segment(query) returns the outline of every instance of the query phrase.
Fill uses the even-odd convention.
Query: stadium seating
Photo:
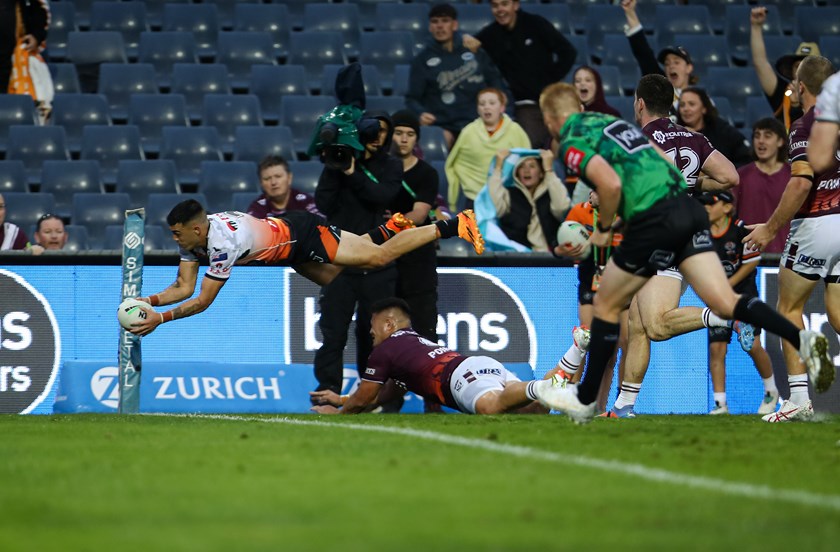
[[[16,160],[5,160],[0,162],[0,194],[4,194],[10,192],[25,192],[29,191],[26,169],[22,161]]]
[[[50,61],[58,61],[65,59],[69,32],[79,30],[76,22],[74,2],[52,2],[50,6],[49,40],[48,47],[46,54]]]
[[[279,155],[289,161],[297,159],[291,130],[285,126],[273,126],[269,127],[259,126],[240,126],[235,129],[233,148],[233,161],[242,161],[258,162],[268,155]]]
[[[68,93],[81,93],[79,77],[75,66],[71,63],[50,63],[49,66],[53,81],[53,85],[55,94]]]
[[[308,149],[318,117],[335,107],[335,99],[330,96],[290,96],[283,97],[281,105],[281,112],[280,123],[290,128],[294,139],[294,144],[296,152],[304,152]]]
[[[131,207],[136,208],[143,207],[150,193],[180,193],[180,187],[177,180],[175,163],[171,160],[158,159],[141,161],[135,160],[120,160],[118,166],[116,180],[116,192],[125,193],[129,196]]]
[[[334,93],[337,74],[344,65],[328,64],[323,66],[321,81],[319,87],[322,96],[332,96],[334,99]],[[382,95],[379,72],[377,68],[372,66],[364,66],[362,69],[362,77],[364,82],[365,96]]]
[[[359,54],[360,27],[358,6],[350,3],[336,4],[321,2],[310,2],[305,5],[304,9],[303,28],[306,33],[313,32],[340,32],[342,39],[341,45],[345,55],[351,58],[356,58]]]
[[[237,5],[246,5],[251,3],[260,4],[262,0],[203,0],[204,3],[212,4],[216,6],[219,20],[220,30],[231,30],[234,24],[235,12]]]
[[[698,34],[708,36],[712,34],[709,12],[705,5],[678,6],[674,5],[660,4],[656,6],[654,24],[660,46],[676,45],[674,38],[674,34]]]
[[[368,96],[366,99],[366,111],[384,111],[392,115],[394,112],[405,108],[405,99],[401,96]]]
[[[86,227],[79,225],[69,224],[65,226],[65,232],[67,236],[67,240],[63,249],[64,251],[73,252],[88,251],[88,233]]]
[[[3,94],[0,97],[0,152],[5,152],[7,147],[7,138],[10,127],[14,125],[34,125],[37,121],[37,117],[33,102],[30,96]]]
[[[521,7],[527,12],[542,16],[550,22],[560,32],[567,37],[574,32],[571,15],[571,11],[568,5],[556,3],[546,4],[529,3]]]
[[[107,226],[124,224],[125,211],[130,207],[129,195],[122,193],[76,193],[73,197],[73,206],[71,220],[74,225],[80,225],[86,227],[88,234],[88,248],[94,250],[103,248]]]
[[[410,65],[406,64],[402,64],[394,66],[394,73],[392,85],[392,93],[396,96],[405,96],[408,92],[410,76]]]
[[[320,85],[323,65],[336,64],[342,65],[348,62],[342,48],[342,37],[340,33],[330,31],[314,32],[307,31],[291,33],[289,54],[287,62],[291,64],[298,64],[303,66],[306,72],[310,89],[317,89]]]
[[[40,176],[41,166],[45,160],[69,160],[70,156],[66,143],[66,133],[63,127],[53,126],[13,125],[8,129],[8,143],[6,153],[6,160],[21,160],[26,167],[29,184],[38,183]]]
[[[623,85],[618,67],[611,65],[602,64],[602,65],[596,67],[601,77],[602,84],[605,95],[623,95],[624,93]],[[635,90],[635,82],[628,87]]]
[[[122,34],[125,45],[127,56],[132,59],[136,59],[141,32],[148,30],[146,19],[146,13],[145,4],[140,1],[127,1],[123,2],[111,1],[96,1],[91,5],[90,20],[90,28],[94,31],[116,31]]]
[[[349,2],[357,5],[360,19],[360,25],[367,30],[376,30],[376,16],[379,6],[389,4],[394,4],[394,0],[348,0]]]
[[[271,36],[275,57],[285,58],[288,54],[290,35],[292,25],[286,4],[265,4],[237,3],[234,10],[233,19],[233,30],[249,32],[268,32]]]
[[[755,70],[751,67],[710,67],[708,71],[706,88],[711,97],[724,96],[730,100],[732,109],[729,114],[735,124],[740,126],[744,123],[746,108],[746,97],[763,94]]]
[[[743,63],[751,59],[749,42],[750,32],[750,12],[753,6],[743,5],[727,5],[724,32],[730,47],[730,55],[735,59]],[[776,5],[771,4],[766,6],[767,10],[767,18],[763,28],[765,39],[775,36],[782,36],[782,27],[779,12]],[[774,58],[770,58],[772,63]]]
[[[246,95],[206,94],[203,99],[202,118],[203,125],[216,128],[221,141],[223,153],[230,154],[233,150],[236,128],[240,126],[261,126],[262,122],[259,101],[255,95]]]
[[[744,134],[749,136],[756,121],[762,118],[774,116],[773,110],[767,100],[764,96],[755,96],[747,98],[744,128]]]
[[[617,67],[621,84],[627,89],[634,89],[641,76],[641,72],[637,61],[630,50],[627,38],[624,34],[615,34],[611,33],[604,36],[604,50],[602,60],[603,64]],[[568,77],[569,81],[573,83],[574,75],[574,70],[569,72]],[[600,72],[600,66],[593,67]]]
[[[710,36],[694,34],[675,34],[674,39],[674,44],[685,48],[691,55],[694,68],[694,74],[698,76],[702,83],[709,67],[730,67],[730,50],[726,36]]]
[[[819,39],[819,45],[821,54],[830,60],[836,69],[840,67],[840,36],[836,35],[822,35]]]
[[[163,126],[185,126],[189,124],[184,96],[180,94],[132,94],[128,109],[128,123],[138,127],[141,137],[141,144],[146,154],[157,154],[160,149],[161,134]]]
[[[165,4],[163,9],[162,30],[167,31],[179,31],[188,32],[193,35],[199,57],[212,58],[216,56],[217,40],[217,35],[219,31],[219,21],[217,8],[214,4],[206,3],[201,4],[184,3],[180,4]]]
[[[428,17],[429,5],[421,3],[401,4],[393,2],[381,3],[376,6],[375,29],[380,32],[387,31],[406,31],[411,33],[414,43],[415,51],[419,51],[428,37]]]
[[[206,197],[200,193],[182,193],[178,194],[168,193],[153,193],[148,196],[146,208],[146,221],[147,225],[157,225],[168,228],[169,226],[166,221],[166,217],[174,206],[179,203],[186,200],[193,199],[199,201],[206,209],[207,203]]]
[[[382,87],[389,90],[393,87],[394,74],[395,66],[402,64],[410,64],[414,56],[414,40],[411,33],[403,31],[377,31],[363,34],[361,38],[361,49],[359,57],[360,62],[366,66],[375,66],[380,74]],[[367,72],[363,72],[367,81]]]
[[[154,31],[160,31],[162,27],[163,23],[164,9],[166,4],[186,3],[190,3],[192,0],[144,0],[146,7],[146,17],[149,27]]]
[[[311,161],[305,161],[289,162],[289,170],[293,173],[292,187],[298,190],[314,196],[317,185],[324,166],[320,161],[313,160]]]
[[[173,68],[171,92],[183,95],[186,102],[188,115],[192,121],[200,121],[204,94],[231,94],[231,89],[227,69],[223,64],[176,64]]]
[[[122,125],[120,126],[87,126],[83,128],[80,159],[86,159],[97,160],[100,165],[100,171],[103,181],[106,185],[115,184],[119,160],[134,159],[140,160],[145,158],[144,153],[141,147],[139,128],[134,125]]]
[[[234,193],[250,193],[254,199],[260,194],[260,188],[256,163],[249,161],[222,162],[218,161],[206,161],[201,163],[200,179],[198,185],[198,191],[204,194],[207,200],[206,208],[211,212],[216,212],[234,210],[232,197]]]
[[[53,103],[52,121],[54,125],[62,126],[66,132],[68,150],[73,154],[78,154],[81,148],[82,128],[87,125],[111,125],[111,120],[107,100],[103,94],[60,94],[55,96]]]
[[[490,9],[487,5],[471,4],[465,4],[461,3],[456,5],[458,16],[458,27],[461,32],[473,35],[477,34],[483,27],[493,22],[493,18]]]
[[[161,226],[152,224],[147,224],[144,228],[144,252],[159,250],[176,251],[178,246],[167,231],[166,234]],[[123,224],[106,225],[102,249],[107,250],[116,250],[121,251],[123,247],[124,228]]]
[[[418,143],[423,152],[424,160],[428,162],[439,160],[440,161],[445,161],[448,150],[445,140],[443,128],[436,126],[424,126],[421,131]]]
[[[613,5],[589,4],[586,8],[585,28],[588,48],[591,55],[601,59],[604,54],[604,47],[603,38],[605,34],[614,33],[622,29],[626,19],[621,6]]]
[[[40,193],[36,194],[25,192],[4,192],[3,196],[6,207],[6,221],[17,225],[26,232],[30,231],[31,226],[35,225],[40,217],[46,214],[54,213],[55,209],[55,204],[53,196],[47,193]]]
[[[75,161],[44,161],[41,173],[41,181],[40,192],[51,194],[54,198],[54,213],[66,220],[72,215],[74,193],[105,193],[100,173],[99,161],[89,160],[77,160]]]
[[[592,62],[587,37],[583,35],[570,35],[565,37],[570,41],[577,51],[574,66],[577,67],[583,65],[590,65]],[[624,49],[629,48],[629,45],[625,43]]]
[[[200,167],[200,162],[210,160],[222,161],[221,143],[216,129],[212,127],[163,127],[160,158],[165,159],[171,159],[175,162],[178,173],[178,179],[181,183],[195,184],[199,181]]]
[[[124,40],[121,33],[114,31],[72,31],[68,33],[67,52],[67,60],[77,65],[95,65],[101,63],[127,63]]]
[[[771,65],[775,64],[776,60],[785,55],[794,53],[798,47],[803,41],[801,37],[797,35],[765,35],[764,38],[766,54]],[[746,54],[751,60],[751,55],[748,50]]]
[[[793,32],[795,22],[797,16],[795,9],[801,6],[812,7],[818,3],[831,6],[837,4],[837,0],[824,0],[817,2],[814,0],[785,0],[774,4],[779,11],[782,22],[782,27],[785,33]]]
[[[569,8],[574,28],[579,33],[585,33],[587,28],[587,11],[589,6],[593,4],[603,4],[603,0],[567,0],[565,3]],[[614,30],[609,32],[615,32]]]
[[[191,33],[180,31],[158,31],[156,32],[143,32],[140,36],[138,59],[139,63],[149,63],[154,67],[159,87],[164,88],[170,88],[173,66],[177,63],[198,63],[197,50],[194,37]]]
[[[840,5],[819,7],[811,6],[797,6],[795,9],[795,16],[794,33],[802,36],[803,40],[810,42],[818,42],[821,36],[835,36],[840,35]]]
[[[254,194],[253,192],[237,192],[232,195],[231,202],[232,210],[246,213],[250,204],[258,197],[258,194]]]
[[[609,96],[605,96],[605,101],[620,112],[622,118],[629,121],[635,121],[635,115],[633,106],[635,99],[634,95],[619,96],[617,95],[613,95]]]
[[[157,78],[154,67],[150,64],[143,63],[121,64],[103,63],[100,67],[100,74],[98,92],[105,95],[108,99],[112,119],[123,122],[127,119],[130,96],[136,93],[158,93]]]
[[[276,64],[272,36],[267,32],[228,31],[218,33],[218,40],[216,62],[227,66],[231,84],[234,89],[245,89],[248,85],[248,78],[253,64]]]
[[[90,15],[92,3],[96,0],[73,0],[72,4],[74,5],[76,16],[76,23],[81,28],[88,29],[90,25]],[[53,5],[53,2],[49,3]]]
[[[309,95],[309,86],[304,68],[299,65],[253,65],[251,69],[249,81],[249,92],[257,96],[260,102],[263,120],[268,123],[276,123],[279,118],[282,97],[286,95]]]

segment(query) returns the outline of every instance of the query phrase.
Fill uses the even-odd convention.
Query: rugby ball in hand
[[[146,314],[141,308],[153,309],[151,305],[145,302],[130,298],[123,301],[118,308],[118,320],[122,328],[127,330],[131,329],[132,324],[146,319]]]
[[[564,221],[557,230],[557,241],[560,246],[565,246],[572,248],[579,246],[585,246],[580,254],[574,256],[573,258],[580,259],[586,258],[590,254],[591,246],[589,239],[590,235],[585,226],[577,222],[571,221]]]

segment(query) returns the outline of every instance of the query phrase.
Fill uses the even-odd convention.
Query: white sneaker
[[[828,354],[828,342],[825,336],[819,332],[810,330],[801,330],[799,334],[800,336],[800,346],[799,353],[805,362],[808,372],[809,378],[814,386],[815,390],[819,393],[823,393],[829,389],[835,377],[835,368],[831,359]]]
[[[762,420],[771,423],[777,423],[804,420],[808,420],[813,417],[814,413],[811,399],[804,405],[797,405],[785,399],[778,411],[764,416],[763,415]]]
[[[757,413],[760,415],[764,415],[774,413],[778,406],[779,399],[779,395],[778,391],[767,391],[765,394]]]
[[[563,411],[577,424],[587,423],[595,417],[596,401],[586,405],[582,404],[578,398],[578,385],[568,385],[563,378],[556,375],[549,380],[542,380],[541,385],[536,386],[537,395],[540,402],[544,406],[551,409]]]
[[[709,415],[729,415],[728,407],[725,403],[721,406],[716,400],[715,404],[715,408],[709,412]]]
[[[573,329],[573,336],[574,344],[578,349],[584,353],[588,351],[590,340],[590,331],[588,327],[582,325],[580,326],[575,326]]]

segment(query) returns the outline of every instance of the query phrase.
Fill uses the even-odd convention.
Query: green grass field
[[[561,416],[514,416],[410,415],[341,417],[315,416],[233,416],[228,419],[150,416],[6,416],[0,418],[0,551],[141,550],[145,551],[452,550],[838,550],[840,537],[840,416],[826,417],[821,422],[769,425],[755,417],[645,416],[632,420],[600,420],[578,428]]]

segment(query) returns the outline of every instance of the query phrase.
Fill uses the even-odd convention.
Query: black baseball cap
[[[698,196],[698,200],[705,205],[711,205],[721,201],[732,204],[734,202],[734,198],[730,192],[726,191],[718,191],[714,192],[705,192]]]
[[[689,54],[685,48],[681,46],[669,46],[662,49],[658,54],[657,59],[660,64],[665,64],[665,59],[668,54],[672,54],[677,56],[685,60],[689,64],[693,64],[692,60]]]
[[[450,4],[446,3],[440,3],[432,6],[430,10],[428,15],[429,19],[437,17],[448,17],[454,20],[457,20],[457,12],[455,8]]]

